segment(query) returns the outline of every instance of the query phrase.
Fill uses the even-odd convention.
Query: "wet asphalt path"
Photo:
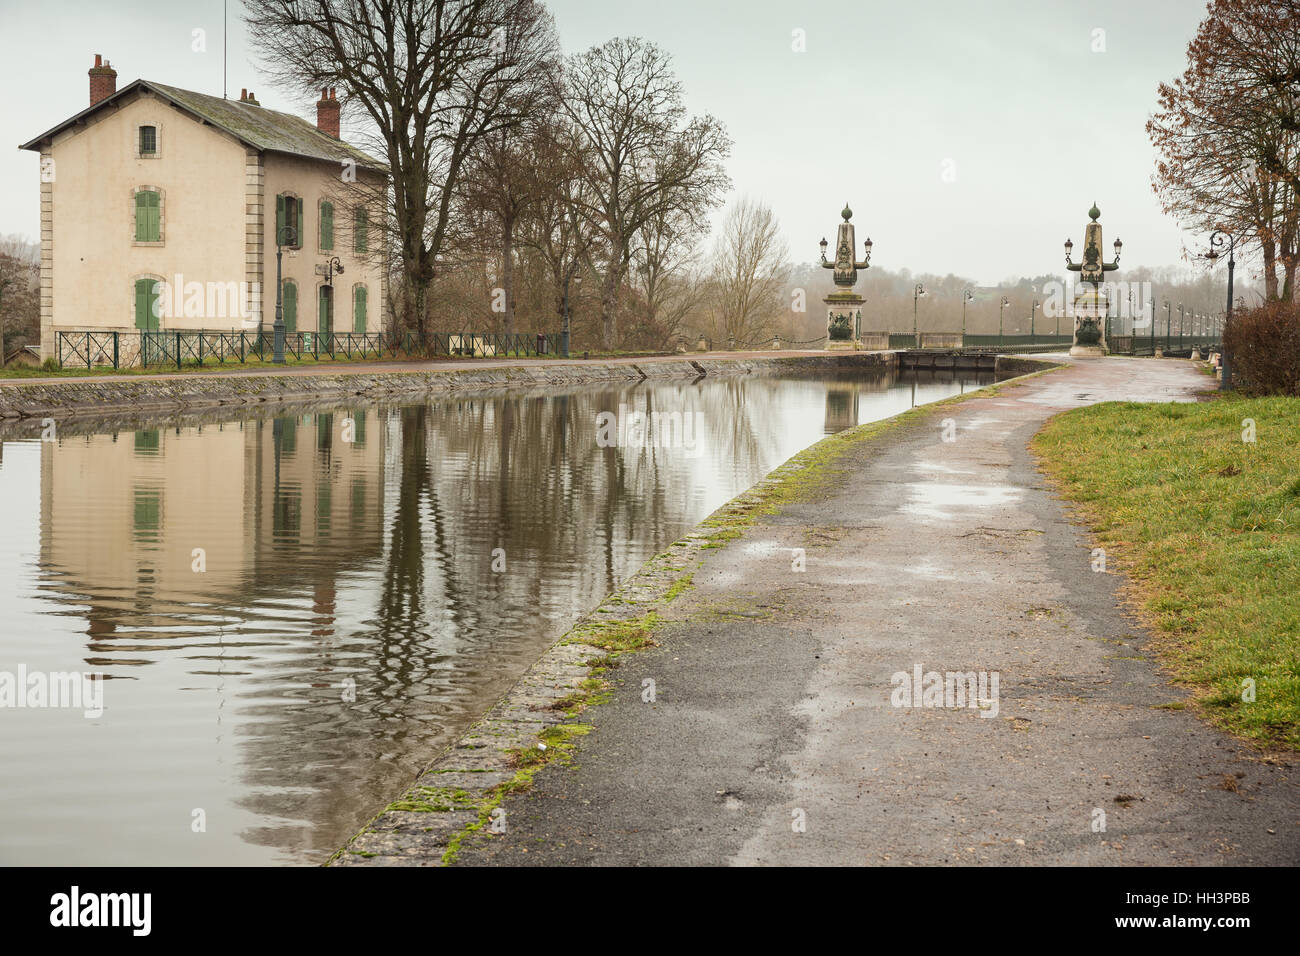
[[[541,771],[531,791],[506,799],[507,833],[467,839],[458,861],[461,865],[872,864],[1294,864],[1300,861],[1300,776],[1293,760],[1267,760],[1183,711],[1155,707],[1186,696],[1160,676],[1142,630],[1119,608],[1118,575],[1092,572],[1090,545],[1046,488],[1026,444],[1050,414],[1102,400],[1187,401],[1212,382],[1181,361],[1092,360],[932,414],[852,450],[843,479],[827,494],[783,509],[709,556],[694,578],[695,588],[671,604],[659,647],[623,660],[612,700],[583,715],[595,730],[582,740],[574,765]],[[891,706],[892,674],[922,670],[998,673],[998,709]],[[806,572],[792,572],[792,548],[806,549]],[[645,678],[654,680],[655,702],[643,701]],[[946,418],[955,441],[942,441]]]

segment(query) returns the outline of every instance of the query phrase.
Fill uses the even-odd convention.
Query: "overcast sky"
[[[1106,245],[1123,238],[1126,265],[1178,264],[1187,238],[1160,213],[1149,185],[1154,155],[1143,130],[1160,82],[1182,73],[1187,43],[1204,13],[1205,0],[1000,0],[855,0],[846,4],[715,0],[556,0],[551,4],[566,51],[580,50],[615,35],[641,35],[670,51],[694,112],[711,112],[724,121],[735,143],[729,169],[736,190],[770,203],[783,225],[794,261],[812,261],[822,236],[832,239],[844,201],[852,205],[859,244],[868,234],[874,240],[873,265],[964,275],[989,285],[1007,276],[1061,272],[1064,238],[1080,243],[1087,210],[1095,199],[1102,211]],[[216,95],[222,92],[222,1],[215,0],[0,0],[6,42],[0,70],[11,148],[0,151],[0,232],[38,236],[38,158],[15,147],[87,106],[88,70],[97,52],[112,60],[121,86],[141,77]],[[237,0],[229,0],[229,92],[251,87],[264,105],[314,118],[314,106],[273,89],[254,67]],[[193,52],[195,29],[206,30],[206,52]],[[795,52],[796,31],[803,31],[805,51]]]

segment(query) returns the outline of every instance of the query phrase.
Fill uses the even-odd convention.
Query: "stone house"
[[[387,176],[382,162],[340,140],[340,104],[334,90],[323,91],[314,125],[297,116],[265,109],[245,90],[237,101],[139,79],[118,90],[115,69],[98,55],[89,73],[89,107],[21,146],[41,156],[41,356],[55,355],[57,332],[79,330],[269,331],[274,324],[277,238],[281,246],[286,331],[319,333],[377,332],[384,328],[387,297],[382,224]]]

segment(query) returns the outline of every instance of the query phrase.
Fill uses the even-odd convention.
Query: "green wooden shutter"
[[[283,321],[286,332],[297,332],[297,284],[291,281],[286,281],[283,290]]]
[[[285,197],[277,194],[276,198],[275,243],[278,247],[282,243],[285,212]]]
[[[160,227],[160,198],[158,193],[150,190],[140,190],[135,195],[136,235],[136,241],[149,242],[155,242],[160,241],[161,232]]]
[[[138,531],[155,531],[159,529],[161,507],[160,492],[152,489],[134,488],[134,508],[133,521],[134,529]]]
[[[322,250],[334,250],[334,209],[332,203],[322,202],[320,209],[320,243]]]
[[[159,321],[155,309],[155,304],[158,294],[156,288],[157,282],[153,279],[145,278],[135,280],[135,324],[138,329],[149,330],[156,330],[159,326]]]
[[[365,286],[357,286],[354,291],[354,333],[365,333],[367,329],[367,290]]]
[[[368,239],[368,216],[365,207],[357,207],[355,215],[355,240],[354,251],[363,253],[367,251]]]
[[[318,331],[321,336],[328,336],[332,331],[332,318],[330,314],[331,300],[329,287],[321,285],[318,295]]]
[[[297,211],[297,232],[293,246],[296,248],[302,248],[302,238],[304,234],[303,204],[300,198],[296,201]]]

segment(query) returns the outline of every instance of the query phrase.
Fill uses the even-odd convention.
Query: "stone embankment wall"
[[[12,383],[0,387],[0,419],[58,418],[114,412],[166,412],[199,408],[307,401],[346,401],[352,398],[417,400],[426,395],[507,389],[608,384],[623,385],[645,380],[680,380],[753,374],[792,376],[818,376],[833,372],[896,368],[896,352],[857,353],[734,359],[690,358],[628,362],[575,361],[540,364],[476,366],[467,362],[465,368],[416,370],[385,368],[323,370],[304,373],[255,372],[238,374],[198,373],[190,375],[148,376],[102,380],[87,377]]]

